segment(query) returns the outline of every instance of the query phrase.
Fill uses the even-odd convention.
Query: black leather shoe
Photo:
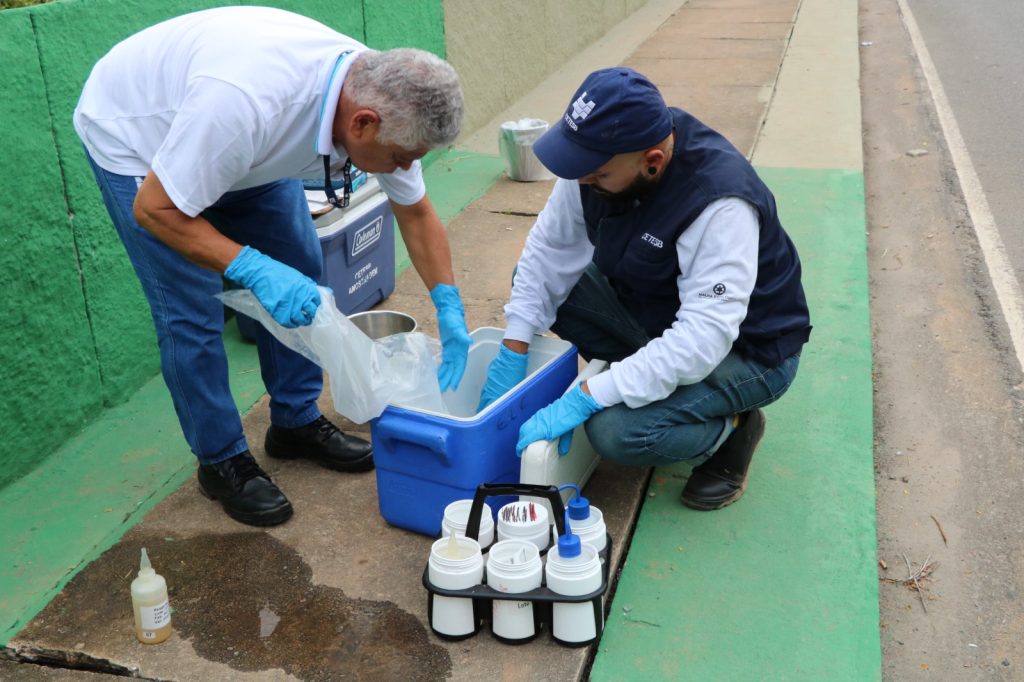
[[[764,434],[766,420],[763,412],[758,409],[744,414],[741,423],[710,458],[694,469],[682,492],[681,501],[686,506],[703,512],[720,509],[738,500],[745,490],[748,469],[753,455]]]
[[[287,498],[260,467],[248,450],[224,461],[210,465],[200,465],[197,476],[201,492],[209,499],[219,501],[227,514],[242,523],[258,526],[273,526],[284,522],[292,516],[293,510]]]
[[[268,455],[281,459],[291,459],[304,458],[310,459],[329,469],[347,472],[359,472],[368,471],[374,468],[372,445],[365,440],[345,434],[322,415],[313,422],[297,429],[286,429],[272,424],[266,433],[265,448]]]

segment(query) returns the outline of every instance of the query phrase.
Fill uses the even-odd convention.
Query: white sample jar
[[[470,498],[453,502],[444,508],[441,532],[442,538],[454,532],[457,536],[465,536],[471,507],[474,502]],[[478,534],[478,539],[481,549],[486,549],[494,542],[494,522],[491,508],[487,503],[483,503]]]
[[[443,537],[432,544],[428,565],[428,576],[430,583],[439,588],[454,590],[468,589],[482,583],[484,572],[482,553],[478,542],[470,538],[456,536],[453,542],[451,537]],[[474,635],[480,628],[482,620],[476,617],[472,598],[452,597],[428,593],[428,614],[431,626],[435,633],[447,639],[462,639]]]
[[[509,540],[524,540],[532,543],[541,551],[546,549],[549,545],[551,536],[549,516],[546,505],[536,503],[519,501],[506,504],[498,510],[497,531],[497,537],[498,541]]]
[[[597,591],[602,586],[602,569],[597,550],[592,546],[578,542],[576,538],[574,542],[566,543],[563,538],[548,552],[545,572],[547,588],[554,593],[567,596],[581,596]],[[594,642],[603,627],[603,597],[591,601],[579,602],[554,602],[552,606],[552,635],[559,643],[572,646],[578,646]]]
[[[579,537],[582,542],[595,548],[600,555],[605,551],[607,544],[607,530],[601,510],[589,504],[589,499],[577,496],[570,499],[566,507],[568,514],[571,532]],[[557,542],[557,527],[552,527],[553,542]]]
[[[523,593],[540,587],[542,582],[542,563],[537,546],[532,542],[520,540],[497,541],[489,551],[486,569],[488,586],[496,591],[507,594]],[[492,599],[492,632],[496,638],[507,643],[521,643],[532,640],[539,632],[539,623],[533,602],[498,599]]]

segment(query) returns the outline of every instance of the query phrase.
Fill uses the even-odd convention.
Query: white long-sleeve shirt
[[[609,370],[588,380],[587,385],[594,398],[603,408],[623,402],[633,409],[665,398],[679,386],[702,381],[728,354],[746,315],[748,302],[756,281],[759,245],[759,223],[756,208],[741,198],[725,198],[712,202],[680,236],[675,245],[681,275],[677,277],[680,304],[673,326],[632,355],[611,365]],[[594,249],[587,237],[578,182],[559,179],[530,233],[519,262],[512,293],[505,309],[507,324],[505,338],[529,343],[535,333],[549,329],[556,316],[556,312],[591,261]]]

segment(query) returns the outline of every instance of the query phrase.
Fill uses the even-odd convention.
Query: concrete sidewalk
[[[292,499],[297,515],[285,526],[265,531],[237,525],[199,495],[188,468],[167,483],[177,489],[67,583],[55,598],[9,637],[8,656],[158,679],[458,679],[876,679],[880,671],[872,466],[870,363],[859,106],[856,2],[852,0],[655,0],[465,143],[468,154],[453,154],[431,167],[427,185],[437,202],[441,185],[479,184],[495,170],[494,150],[498,122],[527,115],[556,120],[578,82],[591,69],[622,62],[650,75],[672,105],[683,107],[722,132],[751,157],[776,194],[783,221],[801,252],[815,330],[791,394],[769,409],[769,425],[743,502],[711,515],[691,512],[677,502],[686,469],[632,470],[603,464],[585,492],[608,517],[621,571],[600,650],[559,648],[546,635],[523,647],[504,646],[485,633],[460,643],[441,642],[426,626],[426,596],[419,582],[431,539],[387,526],[379,516],[374,474],[341,476],[304,463],[268,461],[260,449],[269,413],[265,396],[246,415],[245,426],[255,453]],[[552,183],[519,184],[503,178],[449,223],[457,280],[464,294],[469,327],[504,326],[501,314],[516,257]],[[170,585],[176,635],[160,646],[146,647],[134,641],[127,593],[143,545]],[[434,334],[433,311],[415,271],[407,269],[383,307],[409,312]],[[0,679],[23,677],[33,666],[0,666]],[[182,449],[171,433],[163,439]]]

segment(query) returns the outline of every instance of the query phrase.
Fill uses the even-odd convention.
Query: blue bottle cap
[[[579,536],[573,534],[559,535],[558,542],[558,550],[560,558],[571,558],[581,555],[581,544]]]
[[[587,498],[577,495],[569,500],[568,505],[568,509],[569,517],[574,520],[578,520],[587,519],[590,514],[590,504]]]

